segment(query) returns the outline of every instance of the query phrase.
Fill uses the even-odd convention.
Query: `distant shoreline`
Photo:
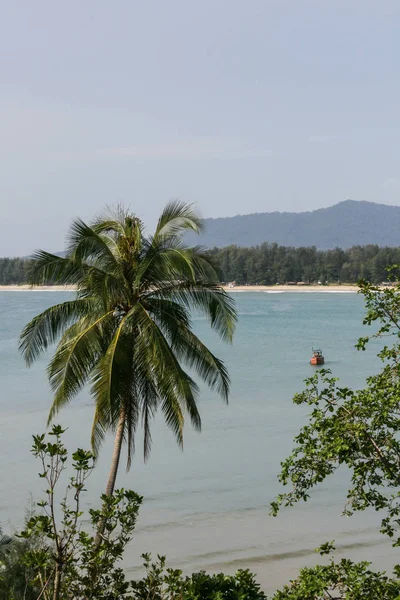
[[[33,287],[29,285],[24,284],[22,285],[0,285],[0,291],[31,291],[36,292],[51,291],[56,292],[58,291],[71,292],[76,290],[76,286],[72,285],[68,286],[53,285],[43,286],[35,286]]]
[[[246,286],[237,285],[233,287],[223,286],[226,291],[231,292],[267,292],[271,293],[292,292],[298,293],[313,292],[321,293],[338,292],[358,292],[359,288],[357,284],[344,284],[342,285],[274,285],[270,286],[256,285],[244,285]]]
[[[223,286],[224,290],[231,292],[268,292],[272,293],[291,292],[299,293],[310,292],[326,293],[331,292],[357,292],[359,288],[356,284],[344,284],[342,285],[274,285],[270,286],[256,285],[238,285],[233,287]],[[28,285],[0,285],[0,291],[28,291],[41,292],[45,291],[54,292],[72,292],[76,290],[76,286],[73,285],[69,286],[51,285],[45,286],[37,286],[33,287]]]

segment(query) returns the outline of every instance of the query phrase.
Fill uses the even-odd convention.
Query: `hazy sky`
[[[301,211],[331,205],[348,198],[400,204],[399,121],[400,101],[400,2],[396,0],[87,0],[19,0],[14,2],[3,0],[0,23],[0,183],[1,221],[0,256],[27,254],[34,248],[62,249],[68,223],[77,215],[88,219],[106,204],[125,202],[152,227],[163,204],[172,197],[197,203],[204,216],[222,216],[264,211]]]

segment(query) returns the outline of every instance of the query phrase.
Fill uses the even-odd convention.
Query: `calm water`
[[[187,571],[201,568],[233,571],[240,566],[254,569],[266,590],[271,591],[295,574],[299,566],[316,562],[314,548],[324,541],[335,539],[339,549],[349,555],[370,559],[379,556],[378,566],[388,566],[394,553],[376,528],[377,516],[368,513],[349,519],[341,518],[347,474],[340,473],[316,491],[310,502],[285,511],[276,520],[268,516],[269,502],[281,489],[276,477],[280,463],[290,451],[293,437],[306,417],[304,409],[292,405],[291,397],[303,388],[303,380],[314,372],[308,363],[312,344],[322,346],[328,366],[345,385],[362,386],[366,376],[380,368],[373,348],[363,353],[356,352],[354,344],[362,333],[363,301],[356,293],[235,293],[239,311],[239,323],[233,347],[225,346],[211,334],[205,321],[198,319],[196,325],[199,335],[227,362],[232,378],[232,390],[229,407],[205,389],[200,402],[204,429],[199,435],[187,428],[183,454],[176,446],[171,434],[158,419],[153,428],[153,449],[149,462],[144,465],[139,440],[136,458],[130,473],[121,472],[118,484],[133,488],[145,498],[136,535],[127,555],[126,566],[135,574],[140,564],[140,554],[145,551],[166,553],[171,566],[181,566]],[[59,292],[0,292],[0,346],[1,420],[0,457],[3,469],[0,491],[0,523],[17,525],[21,522],[31,493],[37,498],[41,488],[37,475],[38,467],[30,455],[31,434],[43,431],[51,396],[45,374],[47,355],[31,369],[25,368],[17,349],[17,339],[23,325],[40,311],[72,295]],[[91,400],[83,393],[57,420],[68,426],[67,439],[69,447],[88,447],[92,412]],[[110,438],[103,447],[98,466],[92,476],[87,504],[95,502],[105,483],[112,442]]]

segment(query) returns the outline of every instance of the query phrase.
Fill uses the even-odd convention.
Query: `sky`
[[[20,0],[2,3],[0,26],[0,256],[26,255],[36,248],[62,251],[69,223],[78,216],[88,221],[107,205],[123,203],[153,228],[164,203],[175,198],[195,203],[205,218],[259,212],[312,210],[352,199],[400,205],[399,118],[400,94],[400,3],[396,0],[163,0],[69,0],[63,3],[52,0]]]

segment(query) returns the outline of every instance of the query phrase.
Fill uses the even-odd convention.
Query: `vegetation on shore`
[[[210,254],[219,267],[222,280],[226,282],[235,281],[239,284],[245,284],[272,285],[278,283],[296,282],[315,283],[319,281],[323,283],[356,283],[361,279],[367,279],[373,283],[380,283],[386,280],[387,274],[386,269],[392,265],[400,263],[400,248],[382,248],[373,245],[365,246],[357,246],[347,250],[337,249],[321,251],[313,247],[294,248],[265,243],[259,246],[250,248],[243,248],[235,246],[211,250]]]
[[[331,250],[318,250],[314,247],[306,247],[294,248],[265,243],[254,247],[230,246],[206,251],[218,268],[220,280],[226,282],[235,281],[239,284],[260,285],[273,285],[277,283],[297,282],[314,283],[320,281],[324,283],[356,283],[361,279],[367,279],[373,283],[380,283],[386,279],[386,269],[393,264],[400,264],[400,247],[380,247],[376,245],[355,246],[347,250],[338,248]],[[19,285],[28,282],[29,261],[18,258],[0,258],[0,285]],[[55,283],[50,277],[45,283]]]
[[[37,503],[37,509],[27,517],[24,529],[12,537],[4,536],[0,539],[0,600],[252,600],[268,600],[253,574],[248,569],[239,569],[234,575],[212,574],[201,571],[185,577],[182,570],[167,568],[165,556],[158,556],[154,562],[149,554],[143,554],[144,577],[138,580],[129,580],[120,565],[128,543],[132,540],[142,498],[131,490],[114,490],[111,495],[102,494],[100,509],[90,508],[86,513],[82,508],[88,481],[95,465],[92,452],[79,449],[70,455],[63,442],[64,429],[55,424],[48,434],[33,435],[32,453],[40,463],[39,476],[48,486],[43,499]],[[394,600],[400,595],[400,579],[370,570],[367,562],[357,563],[343,559],[301,570],[297,580],[290,582],[272,596],[270,600]],[[326,542],[319,550],[321,554],[329,554],[334,546]],[[105,516],[107,524],[98,544],[97,533]],[[61,484],[68,471],[70,475],[65,490]]]
[[[181,570],[167,568],[165,557],[160,556],[153,562],[150,555],[143,554],[145,576],[139,580],[129,580],[119,564],[129,542],[132,538],[142,498],[132,491],[120,489],[101,496],[101,509],[90,508],[86,513],[82,508],[88,480],[94,468],[94,455],[89,451],[79,449],[70,456],[63,442],[64,429],[55,424],[49,433],[33,436],[32,452],[40,464],[40,476],[48,487],[43,500],[37,503],[37,510],[27,518],[24,529],[16,537],[0,539],[0,600],[198,600],[208,598],[212,600],[262,600],[267,599],[249,570],[239,570],[234,576],[212,575],[201,572],[184,577]],[[97,533],[106,516],[106,525],[98,544]],[[68,470],[71,474],[64,490],[62,482]]]

